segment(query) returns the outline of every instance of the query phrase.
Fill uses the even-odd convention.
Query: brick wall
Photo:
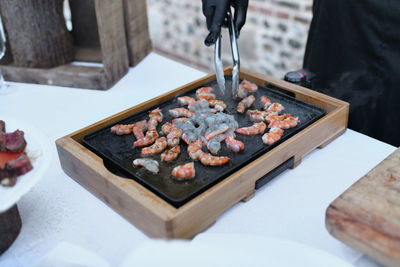
[[[309,25],[312,16],[311,12],[312,0],[250,0],[246,24],[243,28],[238,42],[241,60],[241,66],[278,77],[282,77],[287,71],[301,67]],[[213,72],[213,47],[206,47],[203,43],[207,33],[205,18],[202,13],[200,0],[147,0],[150,30],[153,45],[155,50],[174,59],[208,72]],[[228,31],[223,29],[223,56],[224,66],[232,65]]]

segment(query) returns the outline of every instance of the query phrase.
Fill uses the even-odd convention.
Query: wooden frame
[[[48,69],[23,67],[15,66],[11,60],[5,60],[13,57],[7,54],[2,62],[1,69],[4,76],[5,80],[9,81],[63,86],[81,88],[104,90],[110,88],[128,72],[130,65],[134,66],[150,52],[151,46],[148,30],[145,0],[90,0],[94,1],[95,17],[95,21],[89,23],[87,30],[98,31],[98,38],[92,42],[90,47],[78,46],[74,46],[74,61],[80,61],[97,62],[102,63],[102,66],[83,66],[67,64]],[[77,1],[77,4],[87,5],[87,3]],[[84,35],[76,35],[83,39]],[[79,44],[79,39],[74,41]],[[6,53],[10,53],[8,49]]]
[[[328,111],[325,116],[262,156],[252,162],[179,208],[175,208],[133,180],[122,178],[111,173],[104,167],[102,159],[82,145],[81,138],[86,134],[131,115],[144,110],[215,79],[215,73],[121,112],[57,140],[56,142],[60,160],[63,169],[66,173],[137,227],[152,237],[175,238],[191,238],[214,223],[220,214],[239,201],[246,201],[254,194],[256,181],[287,160],[294,157],[294,167],[300,163],[302,157],[317,147],[322,147],[341,134],[346,130],[347,125],[349,106],[347,103],[302,87],[273,78],[269,76],[242,69],[241,77],[262,85],[271,84],[295,94],[296,98],[321,107]],[[232,72],[232,68],[227,68],[224,73],[229,76]]]

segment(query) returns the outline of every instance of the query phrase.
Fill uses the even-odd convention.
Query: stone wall
[[[241,66],[280,78],[288,71],[297,69],[301,67],[309,26],[311,19],[312,0],[250,0],[246,24],[243,28],[239,40],[239,45],[241,61]],[[150,30],[154,49],[158,52],[174,59],[208,72],[213,72],[213,47],[206,47],[203,43],[207,33],[204,17],[201,8],[201,0],[147,0]],[[232,64],[228,32],[225,28],[223,32],[223,55],[224,67]]]

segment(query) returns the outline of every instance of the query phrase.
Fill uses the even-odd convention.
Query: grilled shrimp
[[[221,123],[223,124],[217,124],[212,126],[207,129],[204,135],[204,139],[205,138],[207,142],[208,141],[217,136],[229,130],[229,125],[225,123]]]
[[[180,180],[186,180],[191,179],[195,177],[195,172],[194,163],[192,162],[177,166],[172,170],[172,175],[175,179]]]
[[[202,87],[196,90],[196,95],[206,93],[211,93],[213,89],[211,88],[213,87]]]
[[[177,126],[169,122],[167,122],[163,124],[161,128],[162,132],[166,135],[167,135],[171,132],[174,127],[178,127]]]
[[[299,122],[299,121],[298,117],[295,117],[291,116],[281,121],[275,121],[271,123],[270,123],[268,127],[271,128],[275,127],[283,129],[287,129],[295,127]]]
[[[145,168],[149,171],[155,174],[157,174],[159,171],[159,163],[155,160],[144,158],[138,158],[133,161],[133,165],[136,166],[141,166]]]
[[[271,100],[266,96],[261,96],[260,100],[261,104],[262,105],[264,110],[267,110],[268,108],[271,104]]]
[[[220,157],[211,155],[210,153],[204,153],[204,152],[200,154],[198,159],[199,159],[202,164],[206,166],[217,166],[225,164],[230,161],[230,158],[228,157],[222,156]]]
[[[262,137],[262,140],[264,144],[269,145],[273,144],[281,138],[283,134],[283,130],[279,128],[275,127],[272,127],[269,132],[264,134]]]
[[[184,105],[189,105],[193,104],[196,100],[194,98],[187,96],[181,96],[183,97],[178,97],[177,99],[180,104],[186,106]]]
[[[284,106],[279,103],[273,103],[268,107],[267,111],[271,113],[278,113],[284,110],[285,109]]]
[[[122,124],[118,124],[111,127],[111,132],[118,135],[122,135],[131,134],[135,125],[136,124],[128,124],[126,125]]]
[[[196,160],[197,160],[200,154],[203,153],[201,149],[202,147],[202,142],[200,138],[195,141],[188,144],[188,146],[187,151],[191,159]]]
[[[183,130],[176,126],[171,131],[167,136],[167,142],[168,146],[173,147],[179,144],[180,143],[180,139],[183,133]]]
[[[258,86],[255,84],[246,80],[243,80],[239,85],[238,91],[237,93],[237,97],[241,98],[245,98],[248,94],[250,91],[250,93],[255,92],[258,90]]]
[[[255,100],[255,97],[253,95],[249,95],[251,96],[246,97],[240,101],[237,107],[237,112],[242,113],[244,113],[245,109],[250,107],[254,104]]]
[[[265,111],[255,110],[248,110],[247,113],[250,118],[251,121],[264,121],[266,116],[269,114]]]
[[[143,148],[141,152],[142,155],[151,155],[159,153],[163,151],[167,146],[167,142],[165,137],[161,137],[156,140],[154,144],[148,147]]]
[[[213,138],[206,143],[207,147],[207,148],[212,154],[217,155],[219,152],[221,148],[221,142],[224,141],[227,136],[227,134],[222,134],[218,135]]]
[[[212,93],[200,93],[202,94],[197,94],[197,98],[200,99],[204,99],[208,101],[210,100],[214,100],[216,97],[216,95]]]
[[[144,138],[144,136],[143,132],[146,131],[148,126],[146,120],[144,120],[136,123],[135,124],[132,130],[133,130],[133,134],[134,134],[137,140]]]
[[[179,155],[181,151],[179,145],[177,145],[172,148],[166,151],[161,154],[161,161],[171,161],[176,159]]]
[[[159,135],[158,134],[156,129],[149,129],[147,132],[145,137],[134,142],[134,147],[142,147],[150,145],[157,139]]]
[[[149,118],[148,125],[148,129],[156,129],[156,128],[159,122],[160,124],[163,118],[163,115],[160,108],[158,108],[149,112]]]
[[[238,152],[244,149],[244,143],[238,140],[236,140],[234,136],[227,136],[225,139],[225,143],[228,149],[235,152]]]
[[[263,122],[258,122],[260,123],[256,123],[251,126],[247,127],[240,128],[236,129],[236,132],[240,134],[247,135],[255,135],[264,133],[264,132],[266,128],[266,124]]]
[[[226,109],[226,105],[223,101],[219,100],[212,99],[208,101],[210,106],[213,107],[219,111],[222,112]]]
[[[183,108],[177,108],[169,110],[169,113],[174,117],[187,117],[189,118],[193,116],[194,112],[191,111],[187,109]]]
[[[278,115],[275,113],[270,113],[265,117],[265,121],[269,123],[272,123],[276,121],[281,121],[287,118],[292,117],[292,115],[288,114]]]

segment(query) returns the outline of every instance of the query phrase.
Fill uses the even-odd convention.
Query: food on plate
[[[169,110],[169,113],[174,117],[187,117],[189,118],[193,116],[194,112],[191,111],[185,108],[177,108]]]
[[[172,175],[175,179],[180,180],[186,180],[191,179],[195,177],[195,172],[194,163],[192,162],[177,166],[172,170]]]
[[[276,103],[273,103],[268,107],[267,111],[271,113],[279,113],[283,111],[285,109],[284,106],[279,103],[275,102]]]
[[[163,116],[162,112],[160,108],[157,108],[149,112],[148,129],[149,130],[151,130],[156,129],[157,125],[162,122],[163,118]]]
[[[179,155],[181,151],[179,145],[177,145],[166,151],[161,154],[161,160],[164,161],[171,161],[176,159]]]
[[[223,101],[214,99],[212,99],[207,102],[209,102],[209,106],[212,107],[213,107],[219,111],[222,112],[226,109],[226,105]]]
[[[164,150],[165,150],[167,146],[167,142],[165,137],[160,137],[162,138],[158,138],[151,146],[142,148],[142,150],[141,154],[144,155],[151,155],[160,153]]]
[[[33,167],[28,157],[25,152],[25,149],[27,144],[24,135],[24,131],[17,130],[11,133],[6,133],[6,125],[4,121],[0,120],[0,183],[5,186],[13,186],[16,182],[17,177],[26,173],[33,169]]]
[[[259,122],[260,121],[264,121],[266,117],[269,113],[265,111],[257,110],[248,110],[247,113],[251,121]]]
[[[141,139],[135,141],[133,145],[135,146],[133,147],[142,147],[147,146],[153,144],[158,137],[159,137],[158,133],[156,129],[149,129],[146,133],[145,137]]]
[[[240,113],[244,113],[246,108],[247,108],[251,107],[254,103],[255,101],[255,97],[253,95],[249,95],[251,96],[246,97],[239,102],[237,106],[237,112]]]
[[[260,122],[258,123],[254,123],[252,126],[240,128],[236,129],[236,132],[240,134],[247,135],[255,135],[264,133],[265,130],[267,126],[266,125],[264,122]]]
[[[212,93],[201,93],[203,94],[198,94],[197,97],[199,99],[203,99],[208,101],[210,100],[214,100],[216,97],[216,95]]]
[[[291,114],[287,114],[279,115],[275,113],[267,113],[269,114],[265,117],[265,121],[269,123],[272,123],[276,121],[281,121],[292,116]]]
[[[213,89],[212,87],[202,87],[196,90],[196,96],[200,94],[209,93],[210,93],[214,90]]]
[[[144,121],[140,121],[136,123],[135,123],[132,129],[132,131],[137,140],[144,138],[144,132],[147,131],[148,125],[146,121],[147,120],[142,120]]]
[[[118,135],[122,135],[131,134],[133,132],[133,128],[135,124],[118,124],[111,127],[111,132]]]
[[[217,124],[213,125],[207,129],[204,135],[205,140],[208,141],[217,136],[229,130],[230,129],[229,125],[225,123],[220,123],[222,124]]]
[[[238,140],[236,140],[234,136],[227,136],[225,139],[225,143],[228,149],[234,152],[238,152],[244,149],[244,143]]]
[[[180,104],[184,106],[193,104],[193,103],[197,101],[193,98],[188,96],[181,96],[183,97],[178,97],[177,99]]]
[[[271,100],[266,96],[264,95],[260,97],[260,101],[262,106],[264,110],[267,110],[268,108],[272,103]]]
[[[200,154],[198,158],[200,162],[204,165],[209,166],[216,166],[223,165],[229,162],[230,160],[230,158],[225,156],[214,156],[209,153],[206,153],[204,152]]]
[[[262,140],[264,144],[269,145],[273,144],[281,138],[283,134],[283,130],[279,128],[275,127],[274,127],[270,129],[268,133],[266,133],[262,136]]]
[[[190,158],[194,160],[197,160],[200,154],[203,153],[201,149],[202,147],[202,141],[199,137],[197,140],[192,142],[188,144],[187,152],[188,152]]]
[[[157,174],[159,171],[159,164],[156,160],[144,158],[138,158],[133,161],[133,165],[135,166],[139,166],[143,167],[147,170],[154,174]]]
[[[298,117],[290,116],[280,121],[275,121],[269,124],[268,127],[269,128],[275,128],[273,127],[284,129],[289,129],[295,127],[299,122],[299,121]]]
[[[249,93],[253,93],[257,91],[258,90],[258,86],[254,83],[250,82],[246,80],[243,80],[239,85],[238,91],[237,93],[237,97],[241,98],[245,98],[248,94]]]

